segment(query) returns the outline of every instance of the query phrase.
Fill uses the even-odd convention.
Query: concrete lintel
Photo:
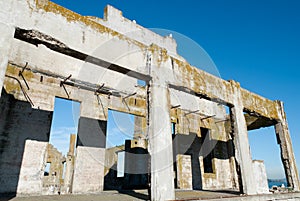
[[[3,85],[5,74],[8,62],[9,55],[11,47],[11,42],[13,38],[14,34],[14,27],[11,26],[6,24],[0,23],[0,36],[1,34],[0,41],[0,97]]]
[[[146,81],[149,81],[151,78],[147,75],[143,73],[137,71],[131,70],[119,65],[103,60],[92,55],[89,55],[80,51],[70,48],[65,44],[58,40],[56,38],[40,32],[36,30],[27,30],[19,28],[16,28],[16,32],[14,36],[15,38],[29,43],[38,46],[36,45],[42,44],[46,46],[48,48],[54,51],[74,58],[105,68],[122,74],[126,74],[127,76]]]
[[[227,81],[213,75],[195,67],[184,61],[181,61],[168,55],[164,58],[171,60],[172,65],[172,69],[168,75],[175,75],[175,76],[168,78],[169,83],[172,88],[192,94],[201,98],[206,99],[211,101],[229,106],[231,106],[234,104],[233,99],[234,99],[232,91],[231,81]],[[249,111],[271,119],[278,119],[276,108],[276,102],[253,93],[247,90],[240,88],[241,100],[245,109]]]
[[[73,57],[82,60],[84,60],[97,65],[105,66],[114,71],[122,73],[138,79],[147,80],[152,79],[142,69],[136,70],[130,70],[127,68],[114,64],[109,61],[105,61],[88,55],[85,48],[90,46],[86,45],[75,46],[76,48],[72,49],[67,47],[74,47],[74,44],[78,43],[79,34],[77,34],[69,40],[63,41],[67,38],[71,38],[65,35],[58,37],[60,35],[55,31],[47,31],[43,25],[47,23],[49,19],[46,16],[40,17],[42,12],[37,12],[43,9],[47,13],[52,12],[61,17],[65,18],[69,24],[66,26],[71,30],[78,30],[78,24],[72,22],[81,22],[87,26],[97,30],[97,36],[102,36],[108,32],[113,35],[120,36],[127,38],[119,28],[117,32],[110,29],[108,24],[102,24],[97,21],[91,20],[87,17],[81,16],[54,3],[43,0],[36,1],[30,0],[31,4],[37,3],[33,10],[35,12],[34,16],[45,21],[45,23],[33,23],[38,25],[33,26],[31,20],[25,23],[18,18],[15,22],[14,26],[19,27],[21,23],[23,28],[25,27],[37,30],[45,30],[44,34],[31,30],[24,30],[15,37],[33,44],[43,44],[49,48],[56,51]],[[170,60],[177,74],[173,77],[171,72],[167,80],[177,86],[183,86],[192,90],[197,93],[205,95],[211,99],[231,104],[232,96],[230,83],[217,77],[196,68],[183,61],[171,56],[170,52],[165,51],[163,60]],[[266,117],[277,119],[277,115],[274,102],[243,89],[241,91],[243,99],[244,107],[250,110],[258,113]],[[122,18],[119,11],[115,9],[110,9],[111,17],[114,17],[118,19]],[[134,40],[127,40],[134,46],[146,49],[148,45],[144,45]],[[55,43],[59,40],[52,40],[59,37],[63,43]],[[120,23],[115,22],[114,27],[119,27]],[[51,39],[50,41],[41,40],[46,38]],[[29,37],[27,36],[34,34],[34,38]],[[24,16],[25,19],[29,18],[28,16]],[[134,37],[135,35],[131,37],[137,38],[138,36]],[[87,48],[91,50],[95,48]],[[89,33],[93,31],[86,31]],[[158,41],[157,38],[154,43]],[[60,46],[65,44],[67,46]],[[28,8],[24,8],[26,11]]]
[[[279,101],[275,101],[277,102],[278,116],[281,118],[275,126],[275,129],[278,143],[280,146],[281,153],[281,157],[284,168],[288,186],[293,187],[294,191],[298,191],[300,190],[299,185],[299,180],[298,171],[296,166],[296,162],[294,154],[291,140],[287,121],[286,116],[284,111],[283,102]]]
[[[236,158],[239,168],[240,166],[240,171],[242,182],[242,190],[244,194],[252,195],[257,193],[256,189],[256,185],[254,180],[255,176],[253,169],[252,160],[251,156],[246,122],[243,112],[243,103],[241,97],[240,87],[238,83],[231,81],[233,88],[234,97],[235,97],[233,101],[234,105],[231,109],[231,114],[233,130],[233,134],[235,147]]]

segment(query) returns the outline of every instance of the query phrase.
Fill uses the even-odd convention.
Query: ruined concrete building
[[[74,164],[71,169],[65,192],[80,193],[95,193],[103,191],[108,173],[115,164],[115,155],[106,153],[106,133],[108,110],[119,111],[135,115],[138,128],[134,139],[128,142],[122,149],[127,150],[125,158],[125,175],[122,182],[131,188],[151,182],[151,200],[171,200],[175,198],[175,189],[238,190],[248,195],[268,193],[267,179],[263,161],[253,161],[250,152],[247,131],[273,125],[281,151],[281,156],[288,185],[296,191],[299,190],[299,180],[287,122],[282,102],[269,100],[244,89],[235,81],[226,81],[194,67],[176,53],[176,41],[171,37],[162,37],[123,17],[121,12],[110,6],[106,7],[103,19],[79,15],[47,0],[25,0],[23,1],[0,1],[0,86],[2,90],[0,102],[0,193],[15,193],[19,195],[43,195],[44,170],[48,161],[49,136],[55,96],[80,102],[80,117],[76,142],[75,159],[68,157],[64,159]],[[137,85],[141,80],[146,82],[145,86]]]

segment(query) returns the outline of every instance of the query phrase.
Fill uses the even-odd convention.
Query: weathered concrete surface
[[[48,143],[52,116],[52,112],[34,109],[31,107],[30,103],[16,100],[12,95],[8,95],[4,88],[0,101],[0,112],[1,116],[0,121],[0,182],[1,184],[0,193],[17,193],[17,187],[20,193],[27,194],[31,194],[33,190],[36,194],[41,193],[40,189],[31,190],[27,192],[26,191],[27,186],[26,181],[30,182],[31,178],[35,183],[37,178],[32,175],[33,174],[37,174],[37,169],[43,171],[43,169],[38,162],[31,164],[32,172],[29,177],[23,174],[21,178],[22,163],[28,166],[23,171],[31,171],[28,170],[31,159],[40,159],[40,157],[44,157],[44,152],[43,145],[35,148],[30,146],[34,144],[34,142],[28,144],[28,149],[26,155],[24,152],[27,144],[25,145],[26,140],[34,140],[39,141],[35,144],[40,145],[38,142],[43,142]],[[22,160],[24,156],[26,156],[26,161]],[[22,186],[18,187],[21,181]]]
[[[73,187],[72,191],[74,194],[91,193],[95,193],[103,191],[104,174],[105,154],[105,148],[99,148],[82,146],[78,146],[77,148],[75,162],[74,172]]]
[[[226,188],[236,189],[237,176],[235,172],[234,157],[236,157],[241,173],[244,193],[252,194],[256,193],[253,177],[252,163],[247,136],[247,130],[243,110],[282,124],[281,134],[283,157],[289,183],[297,188],[297,174],[286,123],[278,111],[277,103],[240,88],[236,83],[223,80],[191,66],[176,53],[176,42],[169,37],[161,37],[123,17],[120,11],[108,6],[103,19],[82,16],[46,0],[28,0],[26,1],[1,2],[0,22],[4,38],[1,42],[0,47],[5,46],[3,57],[0,62],[0,88],[3,84],[6,93],[13,95],[14,99],[28,102],[24,117],[31,116],[31,112],[36,115],[42,113],[51,117],[55,96],[82,102],[80,116],[98,124],[98,128],[86,126],[79,128],[77,156],[75,163],[74,187],[76,193],[99,192],[103,188],[105,145],[104,135],[100,136],[100,142],[94,139],[99,139],[98,131],[104,133],[99,127],[107,120],[108,108],[148,118],[149,128],[149,150],[152,155],[151,159],[153,200],[174,199],[174,192],[171,127],[170,120],[176,124],[176,134],[193,135],[201,136],[200,127],[211,129],[211,140],[224,145],[232,140],[228,132],[224,127],[227,120],[224,109],[219,103],[232,107],[232,112],[236,155],[220,156],[213,158],[214,174],[203,173],[199,179],[193,177],[193,183],[203,180],[207,189]],[[18,152],[13,153],[15,134],[21,133],[25,130],[32,131],[30,127],[38,128],[32,136],[20,135],[34,140],[39,130],[43,142],[50,139],[45,135],[45,131],[50,129],[51,121],[43,116],[40,120],[33,118],[25,125],[11,129],[9,121],[3,120],[0,125],[3,130],[0,140],[6,147],[2,153],[0,173],[5,175],[7,169],[18,166],[10,163],[10,156],[16,156],[17,162],[21,162],[22,144]],[[7,116],[18,117],[15,122],[20,119],[17,106],[9,105],[14,110],[2,109]],[[150,81],[149,90],[135,86],[138,79]],[[197,157],[197,162],[203,172],[203,159]],[[18,180],[18,168],[14,168],[13,178]],[[220,167],[230,168],[229,174],[224,174]],[[16,188],[18,184],[14,181],[14,185],[9,184],[7,190]],[[14,30],[8,27],[17,27],[14,39],[10,40]],[[22,74],[24,78],[19,74],[27,62],[29,62]],[[3,72],[7,65],[6,76],[3,83]],[[35,121],[41,123],[34,127]],[[229,153],[229,149],[221,149]],[[97,162],[102,160],[102,166]],[[177,105],[177,109],[171,108]],[[15,142],[23,142],[23,139]]]
[[[18,26],[23,27],[30,27],[42,30],[45,34],[54,35],[52,36],[59,35],[60,40],[69,47],[69,44],[79,51],[87,53],[96,48],[91,47],[95,44],[103,44],[103,41],[107,41],[113,38],[119,37],[119,42],[114,42],[110,45],[115,47],[114,50],[123,48],[115,48],[118,46],[125,40],[132,42],[131,48],[140,50],[141,53],[127,55],[133,59],[120,59],[118,63],[132,70],[137,69],[144,73],[147,71],[138,68],[145,65],[145,50],[147,45],[125,37],[121,38],[119,33],[111,30],[103,25],[88,19],[61,7],[51,2],[47,2],[41,5],[30,1],[31,9],[35,9],[39,8],[43,11],[33,16],[30,15],[32,19],[28,18],[27,14],[33,10],[24,10],[24,14],[21,19],[18,15],[14,23]],[[188,65],[188,64],[177,59],[173,58],[174,69],[169,72],[175,71],[176,77],[170,77],[170,83],[183,86],[193,91],[204,95],[211,99],[220,100],[230,103],[232,99],[231,95],[230,84],[225,81],[215,77]],[[243,92],[243,97],[254,102],[262,102],[262,107],[249,107],[248,109],[263,115],[274,118],[277,118],[276,113],[266,111],[265,107],[272,111],[275,111],[275,107],[274,103],[251,93]],[[67,25],[62,27],[67,30],[66,31],[54,28],[50,25],[54,23],[51,20],[57,15],[65,18],[61,21]],[[157,48],[155,48],[150,51],[161,51],[163,60],[171,60],[167,53]],[[82,26],[77,26],[80,24],[84,24],[90,28],[85,30],[80,30]],[[67,29],[73,29],[73,37],[69,37]],[[26,8],[26,5],[19,3],[13,6]],[[101,54],[101,57],[111,60],[110,56]],[[131,49],[125,48],[127,52],[131,52]],[[128,61],[135,61],[134,65]],[[160,44],[159,41],[151,41]],[[104,35],[103,32],[108,33],[108,35]],[[112,12],[115,16],[117,12]],[[43,23],[39,21],[43,18]],[[35,24],[31,22],[35,20]],[[81,44],[77,42],[81,40]],[[91,31],[96,29],[96,32]],[[84,37],[81,36],[84,32]],[[200,88],[197,86],[203,86]]]
[[[231,117],[233,129],[233,137],[235,146],[236,154],[236,159],[238,164],[240,168],[240,172],[242,180],[242,192],[249,195],[256,194],[256,186],[254,178],[255,178],[255,174],[253,168],[249,142],[248,137],[247,127],[245,119],[243,112],[243,104],[239,84],[233,81],[231,82],[233,89],[234,98],[234,107],[231,108]]]
[[[117,191],[108,191],[97,194],[81,195],[72,195],[50,196],[42,196],[20,197],[9,197],[3,198],[5,197],[0,198],[0,201],[7,201],[8,199],[12,201],[46,201],[50,200],[57,201],[90,201],[97,200],[101,201],[114,200],[125,201],[146,200],[148,199],[147,190],[136,190],[134,191],[121,191],[121,193]],[[192,201],[201,200],[206,200],[210,201],[210,200],[247,201],[267,201],[271,200],[286,201],[295,201],[300,200],[300,193],[295,193],[273,194],[267,195],[249,196],[241,195],[234,193],[224,192],[202,191],[188,191],[176,191],[176,200],[194,200]]]
[[[193,174],[192,176],[191,157],[191,155],[184,155],[178,154],[176,159],[177,171],[177,184],[178,188],[182,189],[191,190],[193,189],[192,178]]]
[[[0,41],[0,98],[3,85],[6,69],[9,57],[9,55],[11,47],[11,43],[13,39],[14,31],[14,30],[13,26],[0,22],[0,36],[1,34]]]
[[[79,123],[77,141],[77,147],[75,159],[74,175],[73,182],[73,186],[72,193],[85,193],[98,192],[103,191],[105,159],[106,132],[107,122],[95,119],[80,117],[79,119]]]
[[[150,110],[149,119],[150,124],[149,127],[149,147],[148,149],[151,156],[151,200],[171,200],[175,198],[174,189],[173,159],[172,140],[171,132],[170,113],[170,108],[168,88],[166,84],[162,82],[157,82],[153,81],[150,85],[151,97],[149,103]]]
[[[277,100],[277,104],[278,116],[281,118],[275,126],[275,128],[277,139],[277,141],[280,146],[281,154],[281,158],[284,168],[288,186],[293,188],[296,192],[300,190],[299,183],[299,176],[297,168],[291,140],[287,122],[286,117],[283,106],[283,102]]]
[[[179,60],[173,58],[172,66],[169,71],[169,74],[174,76],[169,78],[169,80],[172,85],[181,86],[185,91],[194,93],[207,99],[222,103],[234,104],[234,96],[232,90],[231,82],[226,81],[212,75],[194,67],[190,66],[187,62],[183,62]],[[275,102],[267,99],[243,89],[241,89],[241,101],[243,102],[245,109],[250,111],[272,119],[278,119],[277,111]],[[172,60],[166,54],[164,60]]]
[[[163,37],[147,29],[146,29],[135,22],[128,19],[122,16],[122,11],[118,10],[113,7],[109,5],[107,5],[104,11],[104,15],[103,19],[94,17],[89,17],[89,19],[94,20],[94,21],[112,29],[120,33],[125,35],[133,40],[137,40],[146,45],[149,46],[153,43],[153,40],[157,42],[154,42],[161,47],[163,47],[167,49],[169,53],[176,55],[177,53],[177,45],[175,40],[171,37],[167,36]]]
[[[234,163],[235,162],[231,160],[227,160],[215,158],[212,161],[215,172],[213,173],[204,173],[204,168],[202,164],[201,167],[201,172],[203,176],[203,180],[202,178],[203,184],[203,190],[218,190],[222,189],[227,190],[238,190],[238,183],[235,172],[236,170],[231,167]],[[203,161],[203,157],[200,157],[200,160]]]
[[[42,190],[42,184],[43,186],[42,180],[44,173],[45,163],[45,159],[48,143],[46,142],[41,142],[30,140],[26,140],[25,145],[21,167],[18,184],[17,193],[20,195],[24,194],[25,195],[37,195],[41,194]]]
[[[265,166],[263,161],[255,160],[253,160],[253,170],[255,173],[255,177],[256,193],[259,194],[265,194],[269,193],[268,180],[266,171]]]

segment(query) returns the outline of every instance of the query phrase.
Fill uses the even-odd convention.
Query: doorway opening
[[[248,131],[248,135],[251,152],[252,160],[262,160],[264,163],[268,180],[268,187],[271,188],[275,185],[278,186],[283,186],[281,185],[287,186],[287,182],[285,176],[284,169],[281,161],[280,154],[280,149],[277,143],[276,139],[276,135],[273,127],[262,128]],[[269,156],[272,155],[272,157]]]
[[[123,189],[125,179],[126,175],[126,162],[125,160],[126,156],[125,145],[126,141],[130,141],[133,140],[135,131],[135,116],[131,114],[116,111],[112,110],[108,110],[108,116],[106,136],[106,165],[104,181],[104,190],[118,190]]]
[[[79,116],[80,108],[80,103],[75,101],[59,98],[55,98],[53,117],[52,120],[49,143],[47,149],[47,156],[44,176],[43,181],[43,194],[60,194],[64,186],[65,180],[65,175],[70,175],[70,173],[64,172],[68,169],[74,169],[72,168],[67,168],[68,165],[73,165],[73,163],[66,163],[68,157],[70,160],[70,157],[74,158],[74,154],[75,144],[71,139],[75,139],[77,132]]]

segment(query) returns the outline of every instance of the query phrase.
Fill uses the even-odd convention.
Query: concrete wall
[[[262,161],[257,160],[253,160],[253,167],[255,174],[255,179],[257,194],[268,194],[269,192],[269,190],[266,171],[264,164],[264,162]]]
[[[16,193],[18,188],[18,192],[24,194],[41,193],[41,186],[37,185],[30,189],[27,185],[31,185],[31,181],[37,181],[37,179],[43,171],[42,163],[41,161],[45,155],[46,145],[48,143],[52,116],[52,112],[35,109],[31,107],[30,103],[22,101],[16,100],[12,95],[8,95],[3,89],[0,101],[0,112],[2,117],[0,121],[0,182],[2,186],[0,189],[0,193]],[[38,142],[31,141],[29,140],[35,140]]]
[[[192,174],[200,178],[192,177],[193,188],[204,187],[212,189],[236,188],[237,178],[233,157],[237,160],[241,173],[243,192],[249,194],[256,193],[251,155],[248,149],[247,125],[244,118],[244,110],[282,123],[281,140],[285,142],[283,156],[288,155],[290,159],[286,168],[289,182],[297,190],[299,183],[287,126],[283,113],[283,107],[278,108],[277,103],[242,89],[237,82],[223,80],[191,66],[176,53],[176,42],[170,37],[162,37],[123,17],[120,11],[108,6],[103,19],[82,16],[46,0],[29,0],[23,1],[0,2],[1,53],[0,60],[0,87],[4,89],[1,98],[0,112],[7,118],[1,118],[0,125],[1,148],[0,169],[0,181],[6,186],[3,192],[31,192],[26,187],[26,183],[38,181],[33,175],[28,181],[24,175],[29,170],[20,168],[23,158],[29,159],[36,153],[39,160],[43,153],[24,145],[26,139],[36,140],[42,143],[48,142],[51,120],[55,97],[60,97],[81,102],[80,123],[76,156],[73,189],[74,193],[98,192],[103,189],[105,142],[96,136],[103,131],[103,122],[107,121],[107,110],[111,109],[141,116],[147,117],[149,145],[152,173],[152,199],[174,199],[173,169],[170,165],[176,158],[176,154],[191,154]],[[199,151],[203,157],[207,153],[199,148],[199,140],[202,136],[200,127],[211,129],[210,141],[224,144],[234,141],[236,150],[222,149],[227,156],[214,157],[213,162],[215,172],[209,176],[204,173],[201,157],[194,152]],[[192,136],[193,140],[187,144],[179,144],[179,150],[184,149],[187,153],[177,152],[173,155],[170,120],[176,124],[176,134]],[[231,106],[232,132],[224,130],[227,119],[224,108],[217,103]],[[135,86],[139,78],[150,82],[147,89]],[[36,162],[32,171],[37,173],[40,163]],[[91,121],[96,127],[89,127]],[[39,184],[35,184],[37,194]],[[220,167],[226,167],[227,173]],[[10,174],[7,169],[13,169]],[[178,105],[177,109],[171,108]],[[160,168],[165,165],[166,169]]]
[[[85,193],[98,192],[103,191],[104,178],[105,156],[106,134],[106,121],[97,120],[83,117],[80,117],[79,122],[77,145],[75,160],[73,187],[72,192],[77,194],[81,193]]]
[[[40,195],[42,192],[43,187],[43,183],[42,179],[44,175],[45,161],[48,143],[46,142],[41,142],[30,140],[26,140],[20,172],[18,185],[17,190],[17,194],[20,195]]]
[[[193,178],[192,171],[192,166],[191,155],[184,155],[178,154],[176,159],[177,175],[177,187],[181,188],[179,189],[193,190],[193,186],[192,179]]]
[[[74,172],[73,187],[72,192],[76,194],[87,193],[94,193],[103,191],[104,171],[104,165],[105,149],[101,148],[79,146],[77,149],[75,163]]]
[[[223,141],[211,139],[210,140],[197,137],[195,134],[184,135],[176,134],[173,142],[174,152],[174,158],[176,157],[177,184],[177,188],[182,189],[195,189],[218,190],[222,189],[225,190],[238,190],[238,183],[236,170],[235,166],[234,155],[228,148],[232,142],[230,141],[225,142]],[[212,165],[213,173],[206,173],[204,170],[204,162],[203,158],[212,151]]]

